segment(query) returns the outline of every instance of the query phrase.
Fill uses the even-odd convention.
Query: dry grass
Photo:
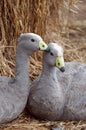
[[[2,0],[4,1],[0,1],[0,49],[0,74],[14,77],[16,48],[17,43],[16,40],[19,34],[25,32],[35,32],[39,34],[44,38],[46,42],[55,41],[59,41],[64,48],[65,52],[64,51],[65,61],[71,61],[73,60],[82,62],[86,63],[86,36],[85,38],[86,30],[86,24],[80,23],[80,26],[74,25],[69,25],[68,21],[69,19],[68,14],[69,16],[69,12],[70,6],[71,6],[79,0],[62,1],[64,0],[54,0],[53,2],[44,0],[45,1],[37,0],[34,4],[34,0],[21,0],[23,1],[17,0]],[[19,116],[19,118],[12,122],[7,124],[3,125],[0,126],[0,130],[47,130],[51,128],[51,126],[60,124],[63,128],[63,130],[85,130],[86,128],[86,122],[82,121],[78,122],[72,121],[74,122],[58,122],[40,121],[36,120],[25,113],[24,113]],[[30,77],[31,81],[35,79],[38,76],[42,69],[42,62],[41,64],[42,56],[42,52],[37,52],[31,57],[30,72]],[[61,37],[66,34],[64,33],[67,32],[65,37]],[[70,29],[68,33],[68,31],[69,27]]]
[[[73,121],[69,122],[69,121],[64,122],[56,121],[58,122],[44,121],[40,121],[35,119],[31,117],[26,117],[28,116],[24,115],[24,112],[23,114],[19,116],[20,117],[10,123],[6,124],[2,124],[0,127],[0,130],[51,130],[51,128],[57,126],[61,126],[62,128],[62,130],[86,130],[86,121],[82,121],[76,122],[78,121]]]

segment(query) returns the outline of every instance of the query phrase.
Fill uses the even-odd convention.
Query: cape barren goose
[[[63,51],[62,47],[55,43],[49,43],[47,51],[44,52],[43,59],[43,69],[41,75],[32,83],[29,95],[27,106],[31,114],[38,118],[42,119],[55,120],[86,120],[86,64],[84,64],[77,62],[69,62],[65,63],[65,71],[63,74],[64,68]],[[58,70],[60,69],[61,71]]]
[[[35,51],[41,50],[45,50],[47,47],[47,46],[39,35],[32,33],[23,33],[25,34],[21,34],[18,40],[19,43],[17,47],[16,60],[16,65],[15,78],[11,78],[4,76],[0,76],[0,123],[3,123],[11,121],[16,118],[17,118],[19,114],[23,111],[27,102],[27,100],[29,93],[29,86],[28,64],[28,57],[32,55]]]
[[[43,57],[43,69],[41,74],[31,85],[31,87],[28,100],[27,106],[32,115],[33,115],[38,118],[43,119],[54,120],[59,119],[63,112],[63,109],[65,101],[64,95],[61,87],[60,86],[60,82],[59,84],[56,72],[57,69],[56,66],[63,72],[65,71],[64,67],[63,50],[60,46],[55,43],[51,43],[47,45],[49,46],[48,47],[47,51],[44,52]]]

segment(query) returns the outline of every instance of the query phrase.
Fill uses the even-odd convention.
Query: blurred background
[[[39,34],[43,38],[46,43],[52,42],[58,42],[62,45],[64,49],[64,53],[65,61],[77,61],[81,62],[86,63],[86,1],[84,0],[21,0],[3,0],[1,1],[0,2],[0,75],[5,75],[14,77],[15,65],[15,59],[16,51],[17,39],[21,33],[29,32],[33,32]],[[20,115],[18,119],[9,124],[0,126],[0,130],[4,129],[7,130],[47,130],[51,127],[49,126],[60,123],[63,127],[63,129],[70,130],[85,130],[86,128],[86,122],[81,122],[83,121],[77,122],[44,122],[38,121],[30,117],[28,118],[24,113]],[[40,73],[42,69],[42,52],[37,52],[31,57],[30,64],[30,78],[32,82]]]

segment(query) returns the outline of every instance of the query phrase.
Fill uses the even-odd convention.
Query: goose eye
[[[33,39],[30,40],[33,42],[35,42],[35,40]]]
[[[54,55],[51,51],[50,54],[51,55],[53,56]]]

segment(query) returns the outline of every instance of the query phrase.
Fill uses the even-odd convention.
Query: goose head
[[[55,66],[58,67],[63,73],[65,70],[65,68],[63,54],[63,48],[59,45],[56,43],[49,43],[48,46],[49,47],[45,50],[44,55],[46,64],[48,64],[48,66],[53,66],[51,67]]]
[[[47,45],[40,36],[34,33],[24,33],[23,35],[22,33],[18,39],[19,45],[21,49],[22,50],[26,52],[24,53],[27,53],[28,55],[28,52],[30,54],[38,50],[45,50],[47,47]],[[29,52],[28,51],[29,49]]]

